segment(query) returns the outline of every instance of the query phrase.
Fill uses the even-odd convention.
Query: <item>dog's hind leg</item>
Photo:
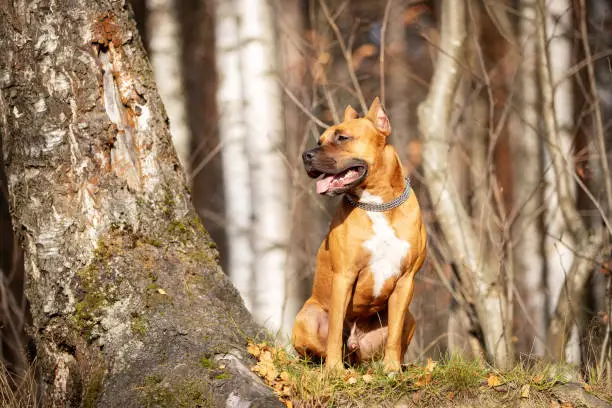
[[[326,351],[328,332],[328,314],[315,300],[308,299],[297,316],[293,328],[291,341],[293,346],[298,353],[303,356],[317,356],[322,358],[326,358]]]
[[[357,361],[367,361],[383,354],[388,335],[388,330],[386,312],[382,312],[379,316],[371,317],[367,320],[356,321],[352,324],[350,334],[347,340],[347,344],[348,352],[355,356]],[[406,315],[402,332],[403,337],[402,342],[401,355],[404,356],[413,336],[415,329],[415,319],[409,310]]]
[[[401,356],[403,357],[405,354],[414,334],[416,326],[416,322],[413,316],[409,310],[407,312],[403,330],[403,336]]]

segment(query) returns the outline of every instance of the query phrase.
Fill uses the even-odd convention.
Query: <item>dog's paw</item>
[[[385,373],[393,373],[400,372],[401,370],[401,365],[399,361],[385,358],[383,364],[384,369]]]
[[[327,374],[334,377],[339,377],[344,375],[345,371],[342,361],[333,361],[327,360],[325,364],[325,370],[326,374]]]

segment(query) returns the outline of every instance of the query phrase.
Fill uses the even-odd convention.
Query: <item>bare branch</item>
[[[483,254],[475,232],[457,189],[449,180],[448,156],[450,135],[449,125],[452,119],[454,98],[462,75],[460,60],[463,56],[467,34],[466,27],[466,3],[450,0],[444,0],[442,4],[440,45],[437,60],[437,65],[431,83],[430,91],[427,98],[419,107],[419,116],[420,128],[426,142],[423,153],[423,160],[427,185],[433,202],[436,203],[436,215],[461,275],[465,282],[474,280],[473,293],[477,313],[483,332],[487,351],[495,364],[500,367],[506,367],[512,365],[513,355],[510,331],[505,323],[505,294],[500,285],[499,269],[488,260]]]
[[[382,23],[381,32],[380,43],[381,41],[380,50],[379,62],[380,68],[380,95],[383,105],[385,105],[385,43],[387,27],[388,26],[389,12],[391,8],[392,0],[388,0],[385,8],[384,15]]]
[[[296,105],[303,113],[307,115],[310,120],[320,127],[324,129],[331,126],[322,121],[312,114],[299,100],[291,91],[286,85],[281,82],[279,82],[282,88],[285,93]]]
[[[588,82],[593,100],[593,107],[595,118],[595,128],[597,141],[599,146],[602,175],[608,210],[612,210],[612,180],[606,154],[606,149],[604,135],[603,122],[595,78],[595,74],[592,59],[593,59],[588,39],[587,18],[587,6],[585,0],[581,0],[580,5],[580,28],[584,52],[586,61],[590,61],[586,65],[588,77]]]
[[[355,72],[353,68],[352,60],[352,56],[343,39],[339,28],[332,17],[324,0],[319,0],[319,3],[326,18],[335,35],[344,57],[347,63],[348,72],[358,97],[363,112],[366,113],[368,109]]]

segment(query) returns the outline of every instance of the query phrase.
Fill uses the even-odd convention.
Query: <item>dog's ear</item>
[[[350,105],[347,105],[346,109],[345,109],[343,121],[349,121],[347,120],[357,119],[359,115],[358,116],[358,112]]]
[[[391,133],[391,128],[389,119],[378,97],[376,97],[370,106],[369,111],[366,117],[372,121],[376,126],[378,130],[387,136]]]

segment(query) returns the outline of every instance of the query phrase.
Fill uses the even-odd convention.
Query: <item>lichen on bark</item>
[[[205,405],[225,406],[229,400],[275,407],[281,403],[246,368],[246,339],[259,333],[238,294],[218,266],[216,248],[194,213],[182,168],[171,144],[167,121],[129,8],[124,1],[60,0],[22,3],[0,10],[0,131],[13,225],[24,249],[28,279],[27,290],[33,321],[28,331],[35,341],[43,403],[50,406],[141,406],[145,402],[160,407],[159,397],[174,393],[174,402],[193,397]],[[212,366],[201,365],[202,358],[215,362]]]

